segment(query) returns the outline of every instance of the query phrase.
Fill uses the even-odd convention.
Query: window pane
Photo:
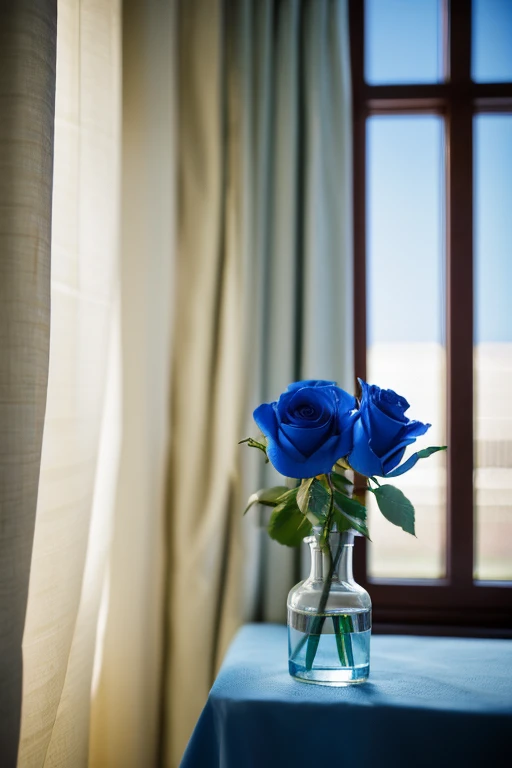
[[[443,445],[445,441],[444,270],[443,123],[441,117],[429,116],[372,117],[368,120],[367,135],[368,157],[367,237],[368,249],[368,381],[385,388],[391,388],[407,398],[411,406],[409,416],[434,425],[405,456],[426,445]],[[445,454],[438,454],[418,464],[412,471],[393,481],[410,499],[416,510],[416,538],[410,536],[384,519],[369,493],[371,537],[369,575],[380,577],[437,578],[445,574]]]
[[[474,353],[475,373],[475,454],[476,550],[475,577],[481,579],[512,580],[512,270],[512,115],[483,115],[475,118],[474,134],[475,164],[475,343]]]
[[[473,59],[472,63],[473,79],[478,82],[493,82],[512,81],[512,0],[473,0],[473,16],[472,20],[473,44]]]
[[[442,79],[441,12],[441,0],[365,0],[365,76],[367,81],[372,84],[397,83],[420,83],[437,82]]]

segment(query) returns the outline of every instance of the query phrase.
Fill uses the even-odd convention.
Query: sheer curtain
[[[125,2],[125,36],[123,197],[120,201],[121,121],[121,3],[115,0],[7,0],[0,3],[0,424],[0,760],[2,768],[58,766],[148,766],[156,763],[162,634],[163,491],[165,484],[172,249],[172,2]],[[123,259],[119,261],[120,202],[122,206]]]
[[[259,402],[277,397],[291,380],[309,377],[335,379],[348,389],[353,389],[351,307],[351,131],[347,2],[323,0],[184,0],[178,3],[178,219],[175,327],[172,366],[172,431],[168,511],[169,538],[164,751],[165,765],[177,766],[226,646],[240,622],[252,618],[284,620],[286,593],[297,577],[297,553],[267,542],[255,518],[240,520],[245,495],[271,479],[258,458],[236,442],[255,431],[249,416]]]
[[[51,287],[51,329],[49,382],[27,612],[23,642],[23,703],[18,765],[23,768],[64,765],[76,768],[87,765],[90,698],[100,601],[103,590],[111,533],[120,437],[120,368],[118,232],[120,127],[120,7],[119,0],[58,0],[57,65]]]
[[[34,766],[138,766],[156,763],[162,632],[162,518],[167,434],[170,280],[172,261],[172,64],[172,2],[125,3],[125,75],[123,259],[119,262],[121,115],[121,4],[116,0],[7,0],[0,4],[0,459],[0,761],[3,768]],[[121,378],[126,386],[122,405]]]
[[[169,426],[169,380],[172,291],[173,285],[175,152],[174,145],[174,3],[157,0],[123,0],[123,95],[121,234],[121,306],[123,402],[123,436],[115,510],[115,524],[109,567],[108,613],[103,634],[101,667],[93,693],[90,752],[90,768],[150,768],[157,764],[158,731],[160,726],[161,668],[163,641],[163,603],[165,543],[164,513]]]

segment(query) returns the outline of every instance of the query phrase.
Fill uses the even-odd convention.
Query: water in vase
[[[307,682],[314,682],[337,686],[363,682],[368,678],[369,671],[371,623],[371,610],[357,610],[344,613],[326,613],[320,616],[288,607],[289,671],[292,676]]]

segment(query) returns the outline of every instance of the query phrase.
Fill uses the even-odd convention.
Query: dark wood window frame
[[[364,79],[364,0],[349,0],[353,107],[354,291],[355,372],[365,379],[366,368],[366,121],[369,116],[381,114],[437,114],[445,119],[446,183],[446,294],[447,412],[447,485],[446,578],[438,580],[393,580],[368,577],[366,540],[357,541],[356,579],[369,590],[374,606],[374,619],[377,631],[399,631],[447,634],[509,634],[512,630],[512,582],[474,582],[473,423],[473,116],[477,113],[512,112],[512,83],[474,83],[471,78],[471,0],[444,0],[443,11],[445,82],[428,85],[368,85]]]

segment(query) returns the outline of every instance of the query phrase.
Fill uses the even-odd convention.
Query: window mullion
[[[447,558],[448,577],[453,586],[470,588],[473,580],[474,527],[473,522],[473,172],[472,106],[471,97],[471,19],[467,0],[452,0],[449,4],[449,73],[451,85],[447,119],[447,350],[448,419]]]
[[[349,5],[350,21],[350,40],[351,68],[353,95],[352,113],[353,135],[353,284],[354,368],[356,376],[366,379],[366,107],[364,100],[364,0],[351,0]],[[367,565],[367,546],[366,539],[362,538],[357,541],[357,555],[354,566],[355,579],[362,584],[367,583],[368,576]],[[364,493],[365,483],[364,478],[356,476],[355,489],[357,493]]]

